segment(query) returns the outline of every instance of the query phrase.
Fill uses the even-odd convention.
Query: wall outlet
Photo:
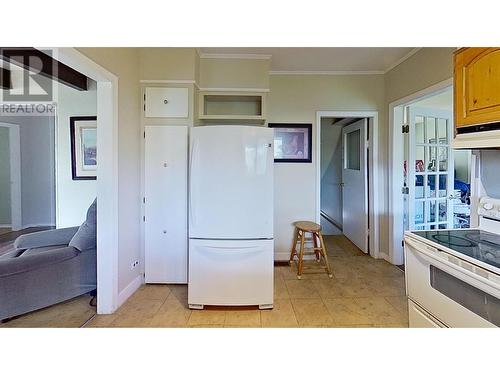
[[[131,265],[130,269],[132,270],[136,268],[139,264],[139,262],[140,261],[136,260],[135,261],[131,263]]]

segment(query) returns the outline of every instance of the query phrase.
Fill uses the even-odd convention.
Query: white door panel
[[[191,129],[190,150],[190,238],[235,239],[273,238],[273,129],[257,127],[229,125],[231,126],[214,126],[196,127]]]
[[[426,108],[418,108],[410,106],[408,115],[409,119],[409,151],[407,167],[408,181],[408,224],[410,230],[421,229],[442,229],[453,228],[453,208],[451,202],[454,186],[454,167],[453,150],[451,146],[451,142],[453,135],[453,125],[451,112]]]
[[[235,241],[229,240],[202,240],[190,239],[189,244],[189,272],[188,301],[190,305],[264,305],[273,303],[273,263],[274,257],[273,240]]]
[[[185,118],[189,117],[189,95],[188,88],[156,87],[147,87],[145,90],[146,99],[145,106],[145,117],[150,118]]]
[[[367,174],[366,131],[368,124],[368,119],[362,119],[354,123],[343,128],[343,165],[342,172],[343,188],[342,192],[343,206],[343,234],[365,253],[368,253],[368,207],[367,184]]]
[[[187,127],[179,126],[146,126],[145,132],[145,278],[147,283],[187,283],[187,143]]]

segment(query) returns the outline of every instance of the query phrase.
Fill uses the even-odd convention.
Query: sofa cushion
[[[17,257],[9,259],[2,259],[0,262],[0,279],[6,277],[25,272],[29,272],[47,266],[68,260],[77,256],[82,253],[73,247],[61,247],[57,248],[47,248],[39,253],[33,253],[29,255],[24,255],[24,253]]]
[[[84,223],[80,226],[78,230],[69,243],[69,245],[81,251],[93,249],[97,248],[96,233],[96,229],[97,199],[95,199],[91,206],[88,208],[86,219]]]

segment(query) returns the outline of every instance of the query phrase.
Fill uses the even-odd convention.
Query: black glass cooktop
[[[413,233],[419,236],[468,256],[496,267],[500,268],[500,235],[495,234],[479,230],[441,230],[437,231],[419,231]]]

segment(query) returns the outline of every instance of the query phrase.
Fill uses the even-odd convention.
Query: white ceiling
[[[296,47],[240,48],[231,48],[227,47],[215,48],[200,48],[199,50],[202,55],[207,54],[234,54],[257,55],[271,55],[271,71],[300,71],[323,72],[384,72],[390,69],[417,51],[417,48],[395,47],[380,48],[378,47],[359,47],[355,48],[335,47],[327,47],[323,48],[311,47],[307,48],[301,47]]]

